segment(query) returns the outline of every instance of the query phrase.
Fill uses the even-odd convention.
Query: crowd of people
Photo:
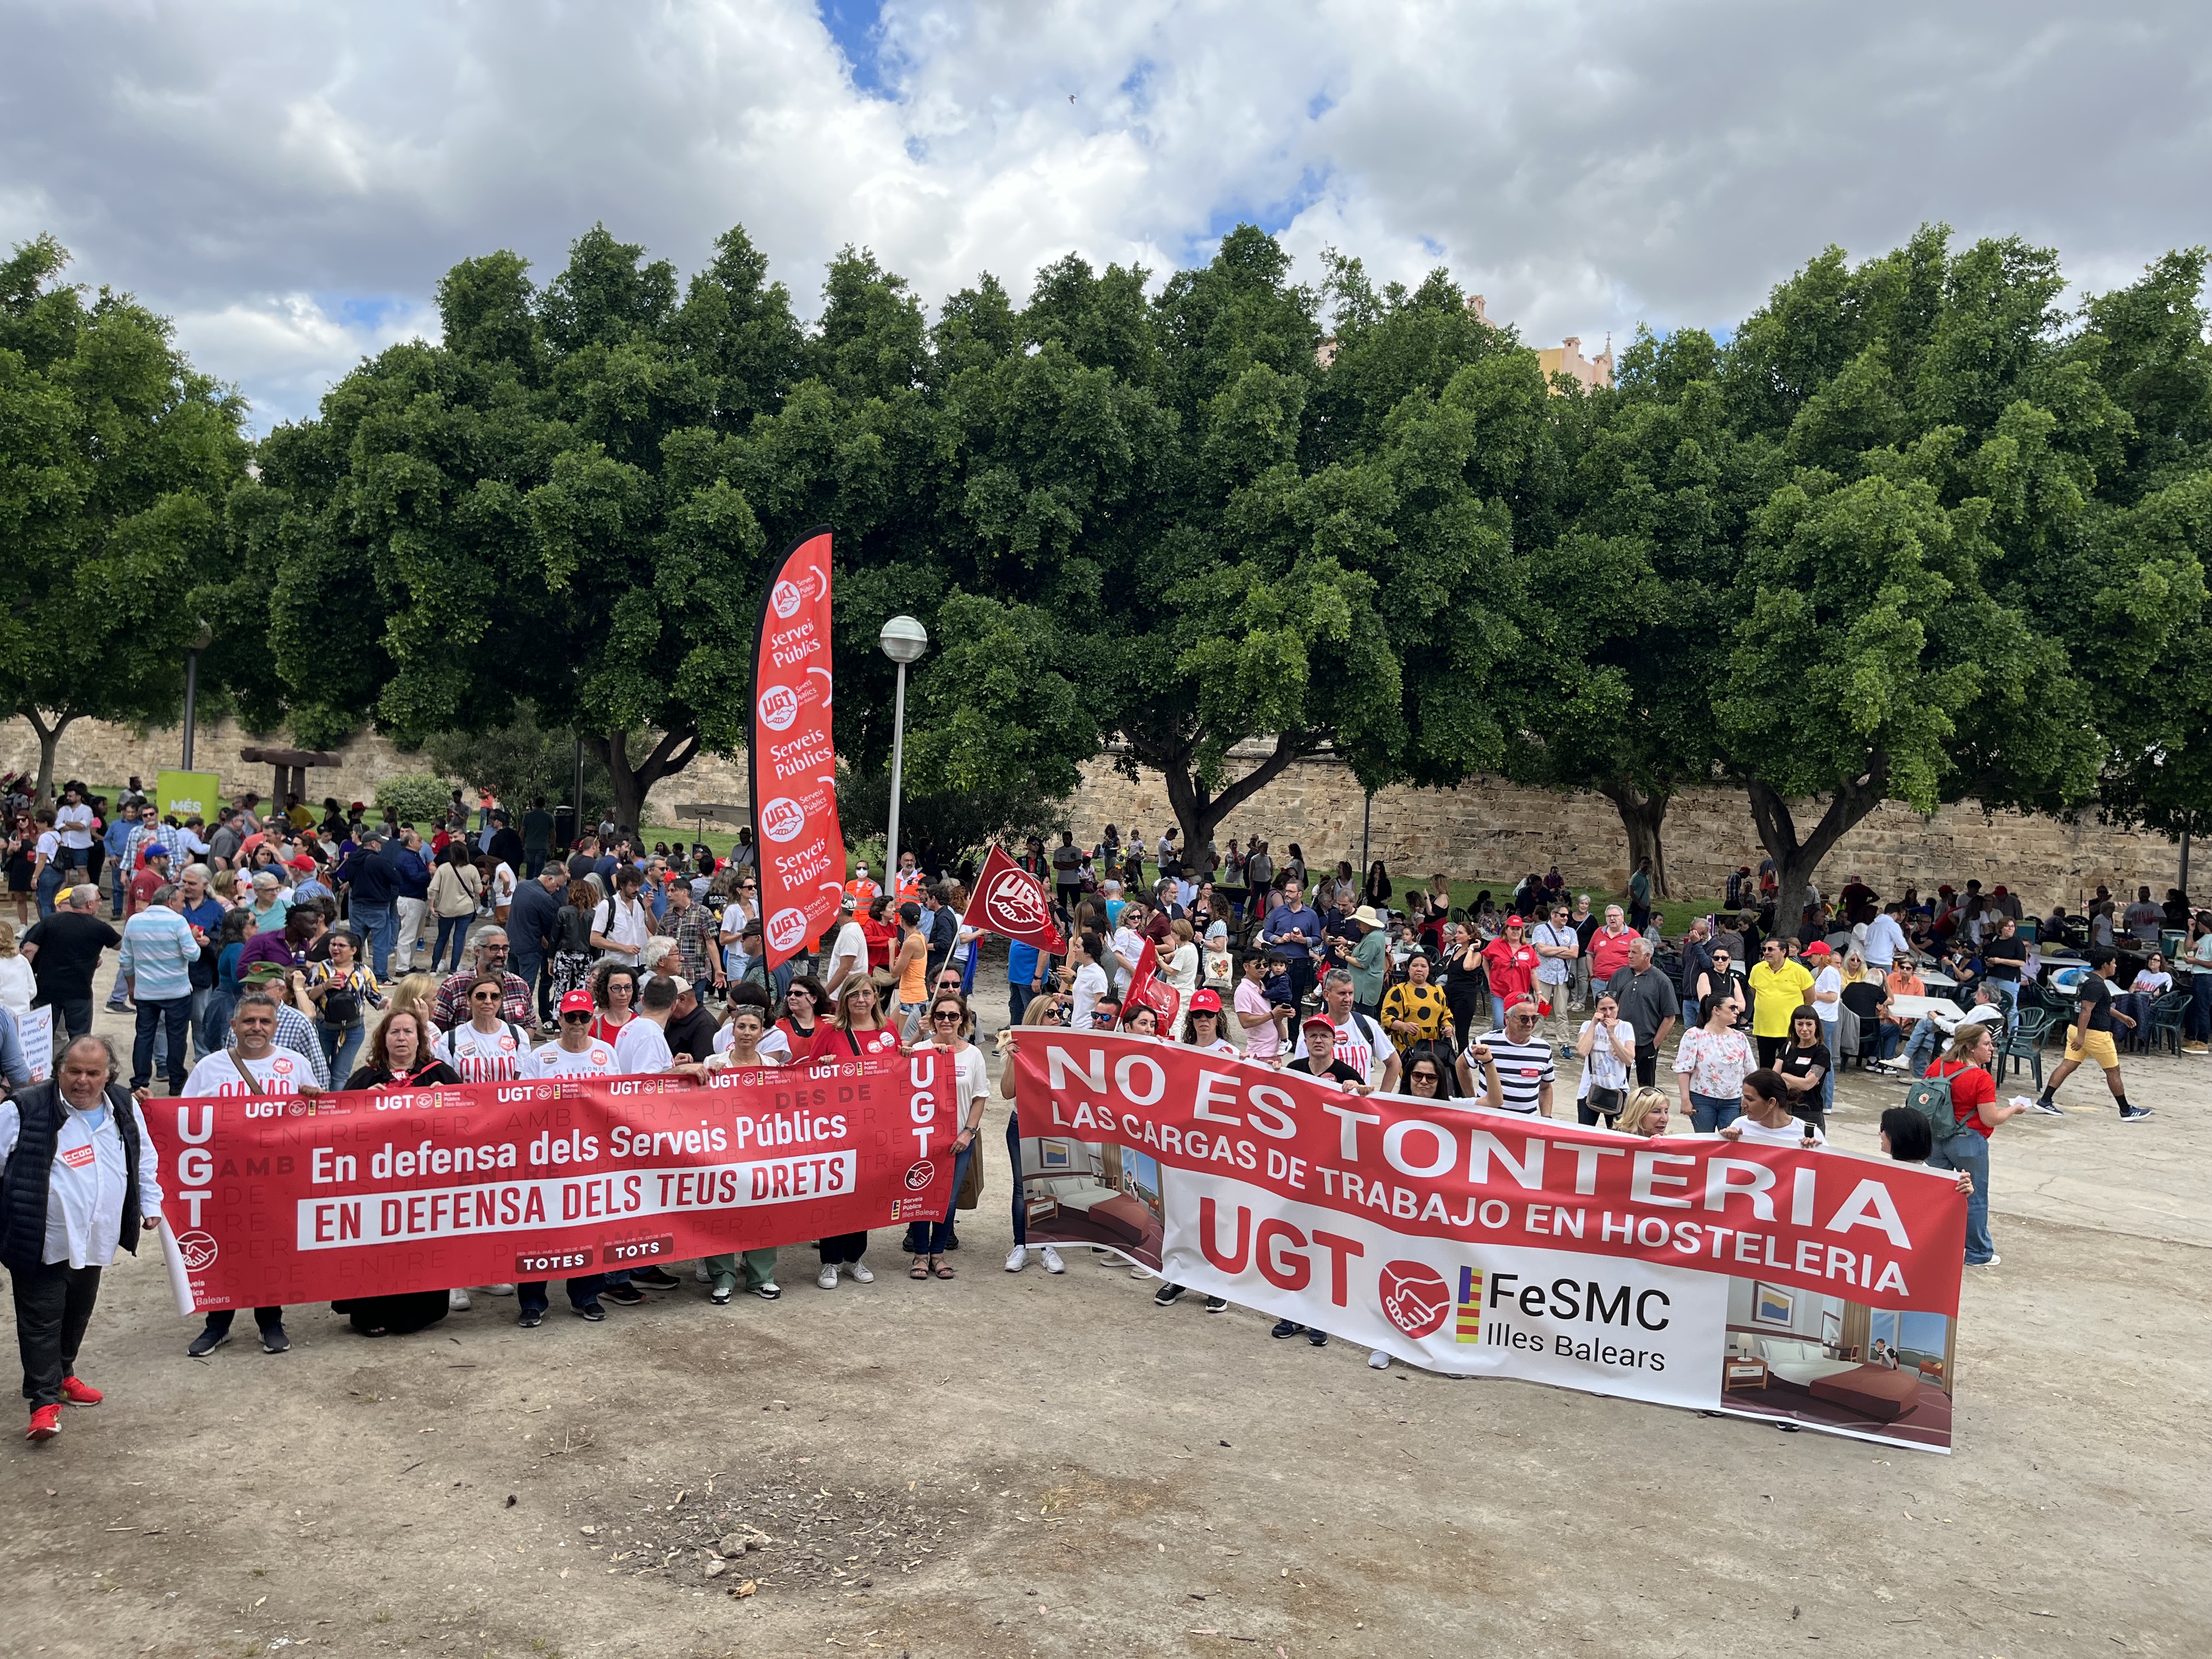
[[[287,1094],[570,1076],[690,1074],[938,1047],[958,1077],[956,1192],[966,1181],[990,1085],[971,996],[982,949],[959,877],[903,851],[883,885],[854,866],[836,923],[797,957],[770,969],[763,952],[753,846],[645,845],[605,822],[558,848],[542,801],[514,820],[487,798],[471,817],[458,791],[435,823],[242,795],[210,825],[155,815],[134,782],[114,809],[72,782],[53,811],[9,811],[31,851],[21,883],[11,836],[9,872],[24,932],[0,924],[0,1255],[14,1274],[34,1438],[56,1431],[62,1403],[91,1395],[72,1368],[102,1267],[159,1213],[160,1184],[137,1108],[157,1079],[184,1097]],[[2116,1039],[2174,991],[2163,945],[2168,906],[2056,917],[2024,939],[2018,899],[1977,883],[1884,901],[1856,878],[1781,933],[1747,866],[1724,903],[1668,939],[1644,867],[1617,903],[1573,892],[1556,869],[1467,901],[1443,875],[1401,890],[1382,863],[1310,869],[1300,848],[1255,838],[1186,855],[1171,830],[1151,844],[1112,828],[1090,848],[1031,836],[1018,860],[1052,897],[1066,952],[1007,944],[1008,1024],[1116,1030],[1295,1071],[1339,1088],[1548,1117],[1565,1066],[1579,1123],[1639,1138],[1690,1132],[1821,1147],[1838,1069],[1854,1064],[1916,1085],[1881,1127],[1894,1153],[1960,1171],[1971,1196],[1966,1261],[1995,1264],[1987,1218],[1989,1134],[2021,1108],[1997,1103],[1997,1059],[2046,939],[2084,944],[2082,988],[2065,1055],[2030,1109],[2058,1114],[2052,1095],[2081,1062],[2097,1061],[2126,1121],[2148,1115],[2124,1095]],[[338,1304],[355,1330],[372,1338],[421,1329],[483,1294],[514,1297],[522,1327],[544,1322],[549,1283],[452,1287]],[[685,1282],[659,1265],[568,1279],[568,1309],[592,1322]],[[692,1276],[712,1302],[781,1296],[775,1247],[696,1263]],[[2193,1018],[2185,1052],[2203,1054],[2212,984],[2212,914],[2183,910]],[[902,1241],[915,1281],[955,1278],[955,1211]],[[817,1284],[872,1283],[865,1232],[815,1241]],[[135,1019],[128,1065],[92,1027],[99,969],[113,955],[108,1006]],[[53,1077],[36,1085],[19,1025],[33,1006],[53,1011]],[[1014,1241],[1006,1271],[1029,1265],[1016,1120],[1008,1121]],[[232,1336],[229,1311],[210,1312],[187,1351],[205,1357]],[[264,1351],[289,1349],[282,1307],[254,1310]],[[2123,996],[2115,939],[2144,951]],[[1928,996],[1929,975],[1958,987],[1949,1001]],[[1327,1339],[1284,1321],[1275,1335]]]

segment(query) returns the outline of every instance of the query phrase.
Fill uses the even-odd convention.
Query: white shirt
[[[511,906],[516,889],[516,878],[513,870],[507,864],[501,862],[496,866],[493,873],[491,902],[495,908]]]
[[[1145,942],[1144,937],[1130,928],[1123,927],[1115,930],[1112,935],[1111,948],[1115,956],[1127,958],[1131,964],[1140,961]],[[1133,969],[1122,967],[1116,962],[1112,975],[1115,987],[1125,990],[1133,975]]]
[[[308,1058],[292,1049],[277,1044],[259,1059],[248,1059],[234,1048],[207,1055],[197,1063],[187,1079],[183,1095],[191,1097],[231,1097],[254,1095],[295,1095],[301,1080],[313,1082],[316,1073]],[[241,1063],[254,1078],[257,1086],[249,1090],[237,1068]]]
[[[1793,1120],[1792,1123],[1781,1128],[1769,1128],[1756,1123],[1747,1117],[1738,1117],[1735,1125],[1741,1129],[1741,1139],[1768,1145],[1802,1148],[1809,1127],[1815,1147],[1826,1147],[1826,1137],[1820,1129],[1801,1120]]]
[[[1825,1025],[1832,1027],[1837,1023],[1841,1006],[1839,998],[1842,984],[1840,970],[1832,964],[1821,969],[1814,981],[1816,998],[1824,994],[1835,993],[1839,1000],[1833,1001],[1815,1000],[1812,1006]],[[1832,1052],[1832,1038],[1825,1038],[1831,1043]]]
[[[1218,1038],[1210,1045],[1191,1044],[1197,1053],[1224,1058],[1234,1059],[1240,1058],[1239,1051],[1225,1039]]]
[[[651,933],[652,915],[641,900],[634,899],[625,904],[618,896],[602,900],[593,911],[591,930],[614,942],[615,947],[605,953],[605,958],[634,966]]]
[[[450,1065],[463,1082],[519,1080],[533,1075],[534,1065],[531,1059],[527,1035],[517,1027],[503,1022],[496,1030],[487,1033],[476,1029],[472,1022],[456,1026],[432,1045],[433,1056]]]
[[[1076,971],[1072,988],[1073,1007],[1070,1029],[1088,1030],[1093,1028],[1093,1011],[1097,1001],[1108,994],[1108,983],[1104,972],[1096,963],[1086,963]]]
[[[1897,961],[1909,957],[1910,945],[1908,938],[1894,917],[1884,913],[1868,924],[1863,951],[1869,969],[1888,970]]]
[[[1161,970],[1161,975],[1178,993],[1185,1006],[1196,989],[1200,953],[1194,942],[1181,941]]]
[[[623,1076],[665,1073],[673,1063],[673,1054],[666,1042],[662,1027],[641,1015],[626,1023],[618,1035],[615,1047],[616,1071]]]
[[[0,959],[0,1006],[20,1016],[28,1013],[36,991],[35,976],[31,964],[19,955]]]
[[[572,1052],[556,1043],[533,1052],[530,1076],[538,1079],[555,1079],[567,1077],[612,1077],[618,1070],[615,1048],[595,1037],[584,1050]]]
[[[857,921],[847,921],[839,927],[830,956],[830,961],[825,971],[825,984],[835,985],[837,963],[843,961],[852,963],[847,974],[866,972],[867,956],[866,934]]]
[[[127,1170],[125,1147],[106,1100],[90,1112],[70,1106],[57,1131],[50,1175],[43,1262],[77,1268],[107,1266],[112,1261],[119,1235]],[[132,1103],[140,1148],[139,1207],[143,1217],[157,1216],[163,1197],[157,1176],[158,1153],[141,1111]],[[19,1109],[12,1101],[0,1101],[0,1164],[4,1164],[19,1142],[21,1126]]]
[[[75,806],[61,805],[55,813],[55,827],[62,845],[73,850],[88,850],[91,843],[91,834],[94,815],[90,805],[82,803]]]
[[[789,1038],[780,1026],[771,1025],[764,1032],[757,1047],[763,1060],[781,1064],[790,1063],[792,1057]],[[733,1046],[733,1037],[730,1024],[726,1021],[716,1033],[713,1047],[714,1054],[727,1054]]]

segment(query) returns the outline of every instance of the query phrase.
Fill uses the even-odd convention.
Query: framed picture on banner
[[[1791,1327],[1794,1322],[1795,1292],[1761,1281],[1754,1285],[1753,1319],[1756,1322],[1787,1328]]]

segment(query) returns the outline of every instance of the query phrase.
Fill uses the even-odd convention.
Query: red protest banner
[[[1160,1268],[1166,1279],[1451,1373],[1513,1376],[1598,1392],[1762,1416],[1918,1447],[1948,1449],[1966,1206],[1951,1175],[1884,1161],[1693,1135],[1650,1139],[1401,1096],[1352,1094],[1300,1074],[1133,1036],[1034,1028],[1015,1034],[1022,1184],[1030,1241],[1101,1244]]]
[[[750,784],[766,961],[773,969],[836,922],[845,876],[846,854],[837,815],[835,749],[832,738],[831,532],[826,527],[803,534],[779,562],[767,586],[756,644]]]
[[[1000,846],[992,845],[962,921],[963,927],[981,928],[1032,945],[1049,955],[1064,953],[1066,943],[1054,923],[1048,896],[1036,878],[1017,865]]]
[[[169,1194],[164,1207],[198,1307],[221,1308],[340,1299],[464,1285],[562,1277],[806,1240],[945,1213],[951,1197],[954,1086],[945,1061],[925,1048],[914,1056],[723,1073],[703,1086],[673,1076],[556,1079],[316,1096],[183,1097],[148,1103],[147,1116]]]

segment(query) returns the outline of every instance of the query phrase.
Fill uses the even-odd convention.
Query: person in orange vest
[[[915,863],[915,856],[911,851],[900,854],[898,866],[893,877],[893,893],[896,899],[902,903],[910,900],[919,902],[923,878]]]
[[[869,878],[868,868],[865,864],[856,866],[854,877],[845,884],[844,891],[854,899],[856,908],[865,909],[876,898],[881,896],[882,890],[879,885]]]

